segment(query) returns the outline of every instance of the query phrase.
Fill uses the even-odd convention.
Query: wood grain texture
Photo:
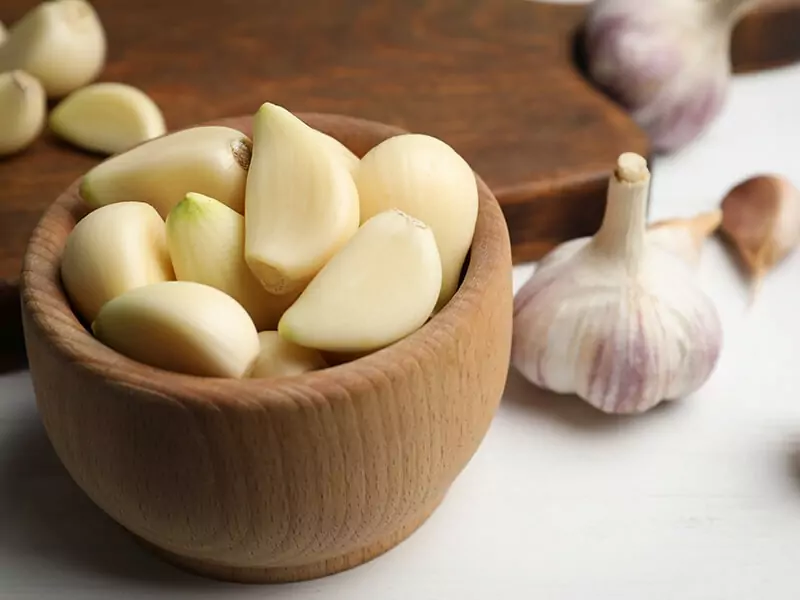
[[[67,235],[86,212],[75,182],[46,213],[35,230],[24,263],[21,285],[25,337],[38,408],[55,450],[73,478],[97,505],[130,531],[179,565],[210,576],[241,581],[284,581],[312,578],[353,567],[393,547],[417,528],[438,505],[483,438],[499,404],[506,379],[510,351],[512,307],[511,259],[508,231],[498,203],[480,179],[479,215],[469,263],[459,292],[427,325],[393,346],[358,360],[296,378],[242,381],[198,378],[160,371],[125,358],[95,340],[72,313],[59,281],[59,260]],[[301,115],[308,123],[337,138],[359,155],[399,130],[359,120],[320,115]],[[250,134],[250,118],[222,122]]]

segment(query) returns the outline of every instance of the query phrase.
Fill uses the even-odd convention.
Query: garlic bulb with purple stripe
[[[512,362],[516,369],[537,386],[561,393],[574,393],[606,413],[641,413],[666,400],[678,399],[697,390],[711,376],[719,356],[723,339],[720,320],[715,305],[695,281],[693,267],[647,237],[645,222],[650,175],[645,158],[628,152],[619,157],[615,173],[611,175],[604,221],[595,236],[566,242],[543,258],[533,275],[515,297]]]
[[[694,140],[718,114],[726,98],[731,72],[729,53],[732,28],[753,0],[595,0],[588,8],[585,30],[587,66],[590,77],[627,109],[638,124],[648,133],[655,149],[664,152],[674,151]]]

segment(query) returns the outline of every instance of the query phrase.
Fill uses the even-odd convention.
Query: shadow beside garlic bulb
[[[588,8],[583,34],[583,61],[590,79],[622,105],[648,134],[655,151],[666,153],[678,150],[698,137],[717,116],[725,102],[731,77],[730,44],[733,27],[756,0],[595,0]]]
[[[510,368],[503,399],[503,409],[521,418],[531,417],[539,421],[544,419],[583,433],[595,433],[599,435],[611,434],[634,427],[665,417],[682,406],[680,402],[664,402],[646,413],[634,415],[628,414],[607,414],[597,410],[574,394],[561,394],[541,388],[530,382],[515,368]]]

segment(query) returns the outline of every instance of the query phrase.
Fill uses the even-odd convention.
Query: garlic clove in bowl
[[[695,281],[692,270],[682,259],[647,239],[645,218],[650,175],[644,158],[634,154],[622,154],[609,184],[606,212],[601,227],[594,236],[565,243],[545,258],[515,297],[512,365],[535,385],[561,393],[575,394],[605,413],[642,413],[665,401],[684,397],[699,388],[713,372],[722,347],[722,329],[716,307]]]

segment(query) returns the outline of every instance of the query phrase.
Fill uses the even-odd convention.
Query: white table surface
[[[754,308],[746,311],[746,288],[721,244],[711,241],[701,266],[702,283],[718,304],[727,336],[718,369],[694,397],[637,418],[614,418],[600,414],[579,401],[538,392],[512,374],[499,414],[480,449],[431,520],[406,542],[384,556],[352,571],[307,583],[268,587],[221,584],[188,575],[158,561],[129,539],[82,495],[57,461],[39,423],[27,372],[0,377],[0,599],[73,599],[146,598],[312,600],[476,600],[485,598],[563,600],[796,600],[800,595],[800,367],[795,346],[800,324],[800,254],[795,254],[770,275]],[[684,151],[654,164],[653,218],[690,214],[715,205],[728,187],[746,175],[763,170],[779,171],[800,182],[800,67],[738,79],[723,115],[700,141]],[[525,265],[514,272],[518,286],[533,269]]]

